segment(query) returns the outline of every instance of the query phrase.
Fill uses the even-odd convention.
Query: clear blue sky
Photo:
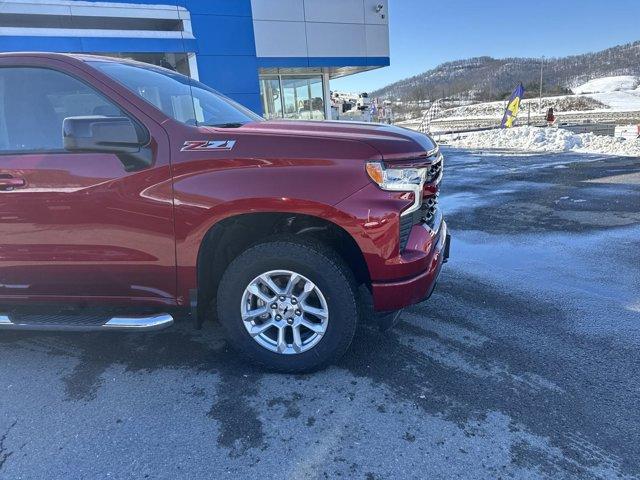
[[[389,67],[332,81],[331,88],[346,91],[370,91],[387,84],[422,72],[447,61],[485,55],[496,57],[522,56],[539,57],[562,56],[600,50],[619,44],[640,40],[640,0],[518,0],[508,1],[486,0],[389,0],[391,63]]]

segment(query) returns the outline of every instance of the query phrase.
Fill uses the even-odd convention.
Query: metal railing
[[[607,123],[616,125],[635,124],[640,123],[640,111],[616,112],[586,111],[584,112],[566,113],[556,113],[556,124],[571,123],[575,124],[586,123]],[[496,127],[500,125],[500,118],[496,117],[471,117],[469,118],[458,118],[454,119],[440,118],[432,119],[429,123],[430,130],[433,132],[438,131],[446,131],[451,132],[476,128],[480,129]],[[531,125],[546,125],[545,115],[539,114],[532,114],[529,121]],[[413,121],[402,122],[404,126],[418,130],[424,125],[424,119],[416,119]],[[527,116],[522,113],[516,122],[516,126],[527,125]]]

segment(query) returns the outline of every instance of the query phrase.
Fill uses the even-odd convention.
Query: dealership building
[[[5,0],[0,2],[0,51],[45,51],[96,54],[130,58],[170,68],[200,80],[268,118],[315,119],[329,118],[331,114],[329,91],[331,79],[389,65],[388,0],[149,0],[100,2],[67,0]]]

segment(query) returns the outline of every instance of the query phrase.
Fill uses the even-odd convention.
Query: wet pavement
[[[227,348],[217,325],[209,324],[202,333],[192,331],[188,323],[154,334],[66,334],[4,333],[0,334],[0,479],[205,478],[384,478],[640,478],[640,159],[577,155],[520,155],[447,150],[447,168],[442,201],[454,239],[450,259],[431,300],[406,310],[397,329],[385,334],[362,327],[349,354],[336,366],[314,375],[294,376],[266,374],[246,364]]]

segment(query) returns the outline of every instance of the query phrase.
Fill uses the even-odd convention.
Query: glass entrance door
[[[322,76],[290,76],[281,75],[277,76],[261,76],[261,93],[265,119],[280,118],[295,120],[325,120],[324,101],[324,92]]]
[[[282,105],[282,97],[279,77],[276,76],[272,77],[261,77],[260,80],[261,95],[263,110],[263,116],[268,119],[279,118],[283,118]]]

